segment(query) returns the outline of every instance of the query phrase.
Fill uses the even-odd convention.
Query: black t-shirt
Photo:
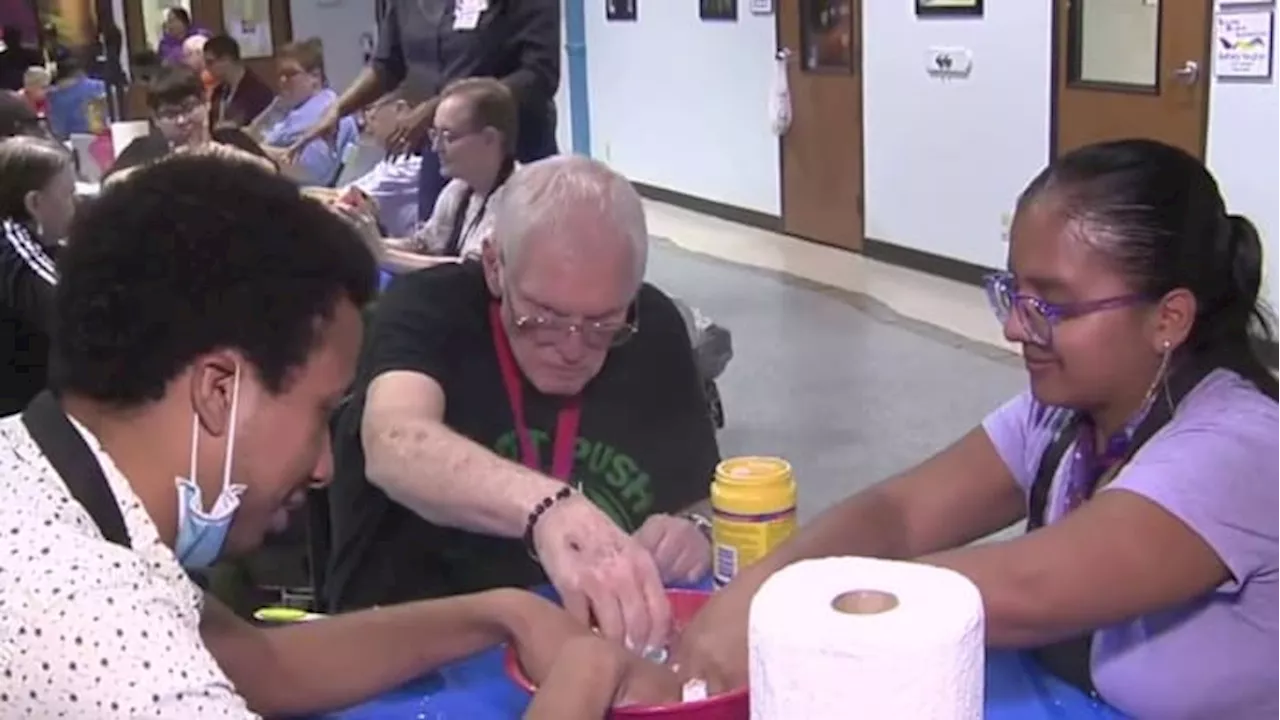
[[[397,278],[379,303],[365,355],[357,394],[335,423],[335,479],[331,491],[334,549],[325,593],[333,610],[341,610],[511,586],[526,586],[547,581],[540,568],[529,556],[521,540],[485,536],[431,524],[389,498],[366,480],[360,434],[364,390],[371,378],[392,370],[423,372],[441,384],[447,397],[445,422],[452,429],[499,454],[518,461],[519,453],[511,409],[500,375],[489,322],[490,297],[479,262],[434,267]],[[684,323],[670,299],[654,287],[645,284],[638,297],[639,332],[627,343],[611,351],[600,373],[585,389],[572,480],[625,530],[633,533],[650,514],[677,512],[706,497],[719,453]],[[547,470],[561,400],[538,393],[526,380],[524,390],[526,421]]]

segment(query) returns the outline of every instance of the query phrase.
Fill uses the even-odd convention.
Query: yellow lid
[[[749,456],[727,459],[719,463],[716,469],[716,477],[711,489],[712,508],[721,512],[746,515],[757,515],[786,512],[795,508],[797,492],[791,466],[786,460],[774,457]]]

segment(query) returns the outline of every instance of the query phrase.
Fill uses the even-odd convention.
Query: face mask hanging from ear
[[[178,494],[178,525],[175,546],[175,553],[181,565],[188,569],[200,569],[210,567],[220,554],[235,513],[240,504],[240,498],[246,489],[245,485],[231,483],[232,460],[235,443],[241,371],[237,364],[233,382],[233,394],[230,411],[228,437],[224,460],[222,486],[211,511],[205,512],[201,489],[196,480],[198,443],[200,432],[198,415],[193,412],[191,464],[188,478],[175,477]]]

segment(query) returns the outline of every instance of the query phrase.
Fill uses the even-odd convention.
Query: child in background
[[[51,129],[57,138],[65,141],[73,134],[91,134],[96,135],[106,132],[105,113],[106,85],[102,80],[89,77],[75,58],[66,58],[60,62],[55,85],[48,93],[48,118]]]

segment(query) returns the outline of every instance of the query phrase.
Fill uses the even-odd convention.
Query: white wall
[[[566,36],[563,10],[565,2],[561,0],[562,13],[561,32],[561,74],[557,93],[555,99],[555,103],[557,110],[557,144],[562,153],[572,153],[572,142],[571,109],[569,92],[568,69],[569,61],[565,48],[565,40]]]
[[[586,27],[592,155],[623,169],[633,180],[771,214],[780,213],[778,147],[769,127],[768,100],[775,47],[774,17],[751,16],[742,2],[738,23],[706,23],[698,19],[698,3],[672,0],[639,3],[637,22],[605,22],[605,2],[586,2]]]
[[[867,236],[891,243],[984,266],[999,267],[1005,263],[1004,223],[1019,192],[1049,159],[1051,11],[1050,2],[989,2],[983,19],[918,20],[909,1],[863,0],[864,170]],[[775,45],[774,18],[742,13],[739,23],[700,23],[695,3],[657,2],[642,4],[636,23],[605,23],[603,3],[588,3],[587,36],[593,154],[641,182],[769,214],[779,214],[779,157],[766,112]],[[1254,219],[1265,239],[1270,303],[1276,304],[1275,260],[1280,254],[1280,89],[1275,79],[1264,82],[1212,82],[1207,162],[1219,181],[1232,211]],[[941,80],[925,73],[925,52],[931,46],[964,47],[973,53],[973,71],[967,79]]]
[[[354,80],[363,65],[363,53],[360,43],[360,34],[372,31],[376,23],[375,4],[370,0],[340,0],[335,3],[327,3],[323,6],[315,0],[289,0],[294,39],[300,40],[318,36],[323,42],[325,57],[325,69],[330,85],[340,92]]]
[[[1280,275],[1277,271],[1277,262],[1280,258],[1280,85],[1276,79],[1280,71],[1273,51],[1272,79],[1265,81],[1213,80],[1210,93],[1209,128],[1207,148],[1207,164],[1214,173],[1231,212],[1247,216],[1256,224],[1264,242],[1267,294],[1271,308],[1277,308],[1277,286]]]

